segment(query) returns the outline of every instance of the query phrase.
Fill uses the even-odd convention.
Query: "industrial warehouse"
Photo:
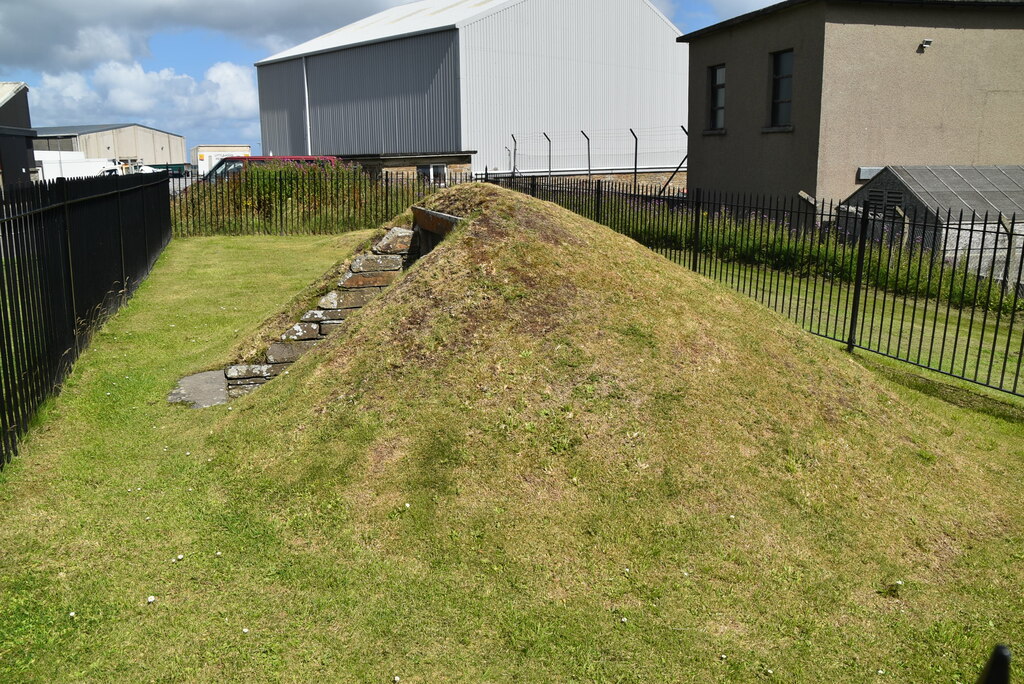
[[[122,123],[116,124],[49,127],[38,128],[34,149],[43,152],[81,152],[87,157],[150,165],[179,165],[187,162],[185,137],[142,125]]]
[[[263,150],[268,155],[331,155],[355,160],[369,168],[416,168],[435,179],[447,171],[547,173],[569,174],[670,171],[679,167],[686,154],[687,46],[674,42],[680,31],[648,0],[582,0],[554,3],[543,0],[488,0],[480,1],[425,0],[392,8],[257,63]]]

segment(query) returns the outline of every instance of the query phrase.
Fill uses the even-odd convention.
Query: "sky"
[[[391,0],[0,0],[0,81],[23,81],[29,84],[32,122],[35,127],[116,123],[138,123],[186,136],[188,148],[201,144],[252,144],[254,154],[261,153],[255,62],[300,43],[405,1]],[[766,0],[652,0],[684,33],[772,3]]]

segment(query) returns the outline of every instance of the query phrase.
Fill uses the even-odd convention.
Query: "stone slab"
[[[302,322],[317,322],[321,323],[328,322],[337,322],[344,321],[348,315],[352,312],[352,309],[316,309],[309,312],[302,317]]]
[[[379,288],[388,286],[396,280],[400,273],[399,271],[385,271],[354,273],[350,271],[339,281],[339,286],[346,289],[357,289],[373,287]]]
[[[349,270],[354,273],[397,271],[402,270],[403,262],[402,256],[390,255],[365,254],[357,257],[352,263]]]
[[[321,325],[321,334],[326,337],[341,328],[345,324],[342,322],[326,322]]]
[[[234,387],[266,384],[270,380],[267,378],[248,378],[244,379],[230,379],[227,381],[229,389]]]
[[[227,396],[231,399],[237,399],[249,394],[259,387],[259,385],[248,385],[246,386],[232,387],[227,390]]]
[[[333,291],[324,296],[319,303],[320,308],[326,310],[334,310],[357,309],[362,307],[369,303],[379,292],[380,288],[366,288],[361,290],[340,292],[338,291]]]
[[[225,376],[229,381],[253,378],[267,378],[272,377],[273,370],[272,366],[264,364],[265,365],[241,365],[229,366],[225,371]]]
[[[316,345],[317,341],[308,341],[306,342],[277,342],[270,345],[266,355],[269,364],[289,364],[294,362]]]
[[[321,309],[315,309],[307,312],[301,317],[301,322],[321,322],[325,320],[325,311]]]
[[[282,334],[281,339],[285,341],[297,341],[314,340],[320,336],[320,332],[319,325],[315,323],[298,323]]]
[[[400,255],[408,254],[411,247],[413,236],[413,231],[405,228],[392,228],[377,244],[373,250],[377,254]]]
[[[227,382],[223,371],[211,371],[184,378],[179,383],[176,389],[169,394],[167,400],[172,403],[189,403],[193,409],[197,409],[226,404],[229,398]]]

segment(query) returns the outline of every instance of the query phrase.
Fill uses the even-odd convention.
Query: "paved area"
[[[179,382],[178,387],[168,395],[168,401],[172,403],[188,403],[197,409],[228,403],[227,381],[223,371],[211,371],[184,378]]]

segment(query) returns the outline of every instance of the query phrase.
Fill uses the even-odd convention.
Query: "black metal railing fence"
[[[118,308],[147,275],[171,236],[167,173],[44,182],[8,188],[0,202],[0,419],[0,469],[16,454],[18,441],[42,403],[55,394],[97,324]]]
[[[1020,370],[1024,347],[1024,238],[1019,217],[935,208],[914,210],[897,207],[852,206],[801,199],[680,190],[637,184],[550,177],[489,176],[487,180],[558,204],[624,234],[672,260],[757,299],[817,335],[970,382],[1021,396]]]

